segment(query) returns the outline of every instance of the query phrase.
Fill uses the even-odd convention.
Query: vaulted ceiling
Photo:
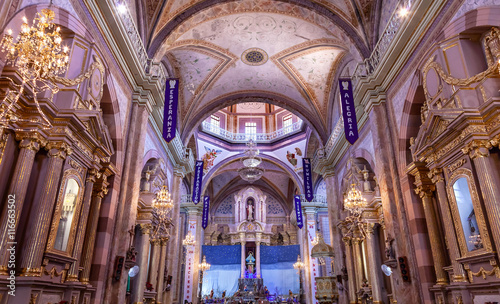
[[[281,1],[259,0],[226,1],[214,0],[188,0],[144,1],[142,31],[149,56],[162,61],[170,68],[170,74],[180,78],[182,87],[180,109],[181,120],[178,126],[182,139],[187,143],[193,131],[208,115],[228,105],[244,101],[265,101],[285,108],[293,112],[309,124],[315,136],[324,143],[327,139],[331,129],[332,110],[335,104],[332,92],[335,88],[335,77],[349,61],[359,62],[368,55],[377,38],[381,1],[341,0],[304,1],[296,0]]]

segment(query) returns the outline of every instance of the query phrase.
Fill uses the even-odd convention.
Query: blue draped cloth
[[[212,289],[214,291],[214,297],[221,297],[224,290],[226,291],[226,297],[232,296],[238,290],[238,278],[240,278],[241,268],[241,245],[221,245],[215,246],[203,245],[202,248],[203,255],[205,255],[207,263],[211,264],[211,269],[204,272],[202,291],[202,296],[209,295]]]
[[[290,289],[295,294],[300,293],[300,286],[299,275],[292,265],[296,262],[297,257],[300,253],[300,245],[290,245],[288,246],[261,246],[260,250],[261,264],[261,274],[264,282],[271,294],[283,295],[287,297]]]

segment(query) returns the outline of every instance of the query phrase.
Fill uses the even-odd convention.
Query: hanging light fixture
[[[344,200],[344,208],[348,210],[354,215],[361,215],[362,212],[365,207],[366,209],[367,203],[366,199],[362,196],[361,192],[356,188],[356,184],[352,182],[351,187],[351,188],[347,194],[347,195]]]
[[[66,71],[69,61],[69,50],[68,46],[62,46],[61,29],[52,22],[56,14],[51,9],[43,9],[41,13],[37,13],[30,27],[25,16],[23,20],[18,37],[14,39],[12,29],[7,30],[0,43],[0,51],[7,52],[6,63],[16,67],[22,81],[20,85],[16,84],[11,78],[7,78],[14,90],[8,90],[0,105],[0,125],[5,127],[15,122],[22,122],[35,123],[44,129],[52,128],[51,123],[41,109],[37,98],[38,94],[49,91],[48,99],[51,103],[54,95],[60,90],[54,80],[58,75]],[[32,96],[41,119],[34,117],[23,118],[15,115],[15,106],[23,94],[26,84],[32,91]]]
[[[174,205],[173,201],[169,192],[167,186],[164,185],[156,194],[156,196],[152,203],[153,212],[153,229],[152,238],[154,239],[169,238],[169,229],[172,223],[171,210],[173,209]]]
[[[193,235],[192,235],[191,231],[188,231],[188,233],[182,243],[183,243],[183,246],[191,246],[195,245],[196,242]]]
[[[243,167],[238,170],[238,172],[241,178],[246,181],[252,183],[256,181],[262,177],[265,171],[265,170],[257,166],[261,165],[262,159],[256,155],[259,155],[259,151],[253,147],[255,147],[255,142],[251,138],[247,144],[249,148],[244,151],[246,156],[242,159]]]

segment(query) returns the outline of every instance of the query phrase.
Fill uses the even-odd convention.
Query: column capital
[[[323,176],[324,179],[331,178],[329,177],[334,177],[335,175],[335,171],[333,167],[329,166],[325,169],[325,170],[322,176]]]
[[[142,234],[148,235],[150,234],[152,229],[152,225],[149,223],[140,223],[142,224],[138,224],[140,230]]]
[[[44,136],[37,132],[17,132],[15,135],[16,141],[20,141],[19,146],[20,148],[24,148],[32,150],[36,152],[42,147],[44,147],[47,143],[47,141]]]
[[[365,223],[365,229],[368,234],[368,236],[373,235],[374,235],[376,226],[379,224],[377,223],[367,222],[369,223]]]
[[[95,183],[97,179],[99,179],[101,177],[101,173],[96,169],[94,168],[90,168],[87,173],[87,177],[86,181],[88,182]]]
[[[177,177],[184,178],[186,174],[186,171],[184,167],[177,165],[175,165],[174,168],[173,173],[175,177]]]
[[[58,157],[64,160],[67,156],[71,155],[73,151],[70,145],[64,142],[58,141],[49,141],[45,146],[45,148],[48,152],[48,156],[51,157]]]
[[[494,146],[487,140],[472,140],[472,141],[465,145],[465,147],[461,149],[464,154],[468,154],[471,159],[474,159],[480,157],[487,157],[490,155],[489,150]]]
[[[444,180],[443,171],[441,168],[434,168],[429,171],[428,176],[431,180],[433,184],[434,184],[445,181]]]
[[[419,185],[414,189],[415,193],[421,198],[428,197],[432,197],[435,190],[435,186],[433,185]]]
[[[169,237],[163,237],[161,238],[160,239],[160,245],[162,246],[166,246],[169,239]]]
[[[150,239],[150,243],[154,246],[157,246],[161,245],[161,240],[159,239],[154,238],[156,239]]]

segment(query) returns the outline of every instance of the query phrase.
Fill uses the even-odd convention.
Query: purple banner
[[[199,203],[200,199],[202,183],[203,171],[203,166],[204,162],[202,161],[196,161],[195,168],[195,175],[192,194],[192,200],[195,204]]]
[[[358,134],[357,121],[353,96],[352,81],[349,79],[342,78],[344,79],[339,79],[339,87],[341,98],[341,102],[343,115],[345,135],[346,139],[351,145],[355,143],[358,138]]]
[[[303,170],[304,190],[306,200],[310,202],[313,200],[314,196],[312,182],[312,176],[311,163],[310,158],[304,158],[302,159],[303,163]]]
[[[208,224],[209,212],[209,207],[210,201],[209,196],[204,196],[203,204],[202,223],[202,228],[204,229],[206,228]]]
[[[301,200],[300,195],[295,195],[294,198],[294,204],[296,213],[296,217],[297,225],[300,229],[302,228],[304,223],[303,220],[301,205]]]
[[[165,98],[164,113],[163,136],[166,142],[170,142],[176,135],[177,112],[179,91],[179,79],[169,78],[166,82]]]

